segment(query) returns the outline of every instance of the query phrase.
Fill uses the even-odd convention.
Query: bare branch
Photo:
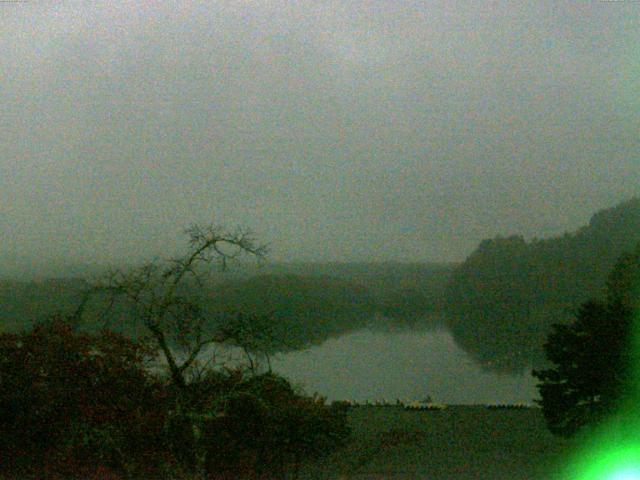
[[[224,271],[230,262],[245,256],[261,259],[267,254],[267,246],[257,243],[252,232],[238,227],[231,231],[215,225],[192,225],[184,231],[188,236],[188,249],[186,254],[164,261],[157,258],[143,265],[128,271],[114,270],[91,284],[84,292],[74,316],[79,322],[91,298],[98,295],[108,295],[108,303],[104,316],[111,310],[117,298],[122,298],[134,307],[134,316],[150,334],[164,357],[174,383],[183,389],[186,385],[184,373],[196,360],[201,351],[208,345],[228,340],[228,336],[219,331],[204,338],[203,327],[205,320],[196,304],[177,293],[187,276],[194,279],[200,291],[206,288],[199,277],[200,267],[218,262]],[[169,340],[174,341],[187,352],[187,358],[180,363],[173,351]],[[251,350],[254,345],[246,345]]]

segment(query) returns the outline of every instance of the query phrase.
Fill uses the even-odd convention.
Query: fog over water
[[[451,404],[500,403],[531,403],[533,399],[538,397],[534,378],[527,374],[519,376],[485,372],[460,349],[446,331],[406,331],[391,333],[363,330],[329,340],[321,345],[303,351],[279,355],[272,362],[273,369],[301,386],[309,393],[317,392],[331,400],[353,399],[361,402],[380,400],[422,400],[429,394],[434,401]]]

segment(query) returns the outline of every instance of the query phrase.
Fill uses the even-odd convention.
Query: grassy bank
[[[329,459],[305,469],[301,476],[305,479],[349,478],[354,479],[501,480],[543,480],[559,479],[559,467],[570,450],[570,443],[551,435],[546,429],[541,411],[537,408],[513,409],[488,409],[483,406],[452,406],[442,411],[406,411],[397,407],[357,407],[350,410],[350,422],[353,429],[352,438],[347,448]]]

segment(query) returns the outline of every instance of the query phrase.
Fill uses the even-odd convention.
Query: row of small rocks
[[[486,405],[486,408],[491,409],[524,409],[531,408],[531,405],[523,403],[517,403],[515,404],[496,404]]]
[[[406,410],[421,410],[425,411],[442,410],[446,409],[449,405],[434,402],[429,399],[421,401],[402,400],[398,399],[394,402],[390,402],[386,400],[380,400],[360,402],[353,400],[346,400],[335,402],[351,408],[360,407],[391,407],[402,408]],[[480,405],[487,409],[494,410],[515,410],[531,408],[532,405],[524,403],[505,404],[490,404]]]
[[[394,402],[390,402],[385,399],[381,400],[358,402],[354,400],[347,400],[336,402],[334,402],[349,407],[390,407],[403,408],[407,410],[441,410],[447,408],[446,405],[433,402],[429,400],[421,401],[412,401],[408,400],[406,401],[398,399]]]

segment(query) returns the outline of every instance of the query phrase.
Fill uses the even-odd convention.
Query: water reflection
[[[517,376],[484,372],[460,349],[446,330],[385,332],[361,330],[336,338],[330,339],[321,345],[302,351],[278,355],[272,361],[273,370],[284,375],[310,393],[317,392],[331,400],[342,399],[352,399],[362,402],[369,400],[422,399],[429,395],[435,401],[452,404],[531,402],[537,395],[535,380],[529,374]]]

